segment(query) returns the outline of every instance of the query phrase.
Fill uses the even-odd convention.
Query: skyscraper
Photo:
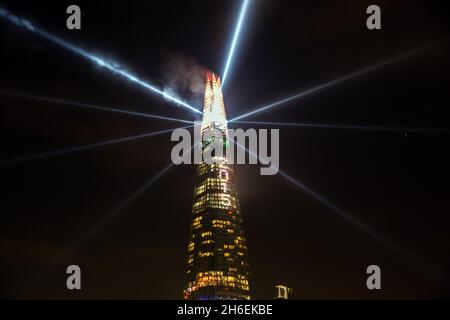
[[[251,299],[249,280],[250,275],[246,241],[237,193],[234,178],[234,171],[224,156],[214,155],[212,164],[203,162],[197,166],[192,213],[193,217],[188,245],[187,278],[184,294],[185,299]],[[201,127],[202,148],[205,152],[212,142],[218,142],[223,143],[224,148],[230,147],[227,140],[227,122],[220,80],[218,76],[208,71],[206,79],[203,116]],[[208,135],[212,130],[215,135]]]

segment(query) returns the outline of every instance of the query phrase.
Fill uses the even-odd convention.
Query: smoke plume
[[[183,97],[183,99],[197,105],[201,106],[202,101],[205,88],[205,79],[206,69],[198,64],[195,59],[182,55],[170,54],[162,69],[162,75],[164,86],[164,92],[173,94],[175,93]]]

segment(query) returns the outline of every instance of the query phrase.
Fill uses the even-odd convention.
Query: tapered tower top
[[[222,90],[220,76],[217,75],[210,71],[206,72],[206,81],[204,103],[202,124],[201,128],[202,132],[207,128],[215,127],[223,130],[227,130],[227,123]]]

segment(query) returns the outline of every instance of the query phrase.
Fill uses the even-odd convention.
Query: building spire
[[[206,77],[206,81],[204,103],[202,125],[202,131],[207,128],[215,127],[223,130],[227,130],[227,123],[223,97],[220,76],[217,75],[210,71],[207,71]]]

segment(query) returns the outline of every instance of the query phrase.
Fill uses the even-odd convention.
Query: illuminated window
[[[202,217],[198,217],[196,218],[197,220],[194,219],[194,221],[192,225],[194,229],[198,229],[201,228],[202,225],[200,220],[201,220],[201,218]],[[200,218],[199,220],[198,218],[199,218]]]
[[[199,256],[202,257],[212,256],[215,254],[212,252],[199,252]]]
[[[225,226],[227,226],[231,225],[231,221],[223,220],[213,219],[212,222],[212,226],[215,228],[225,228]]]

